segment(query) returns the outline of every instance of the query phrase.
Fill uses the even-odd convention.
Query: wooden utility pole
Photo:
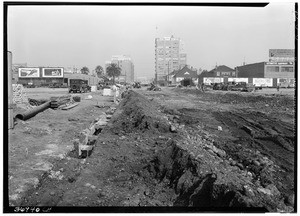
[[[12,97],[13,99],[12,81],[12,53],[9,51],[7,51],[7,65],[8,89],[8,129],[13,129],[14,127],[13,110],[13,105],[12,107],[13,102]]]

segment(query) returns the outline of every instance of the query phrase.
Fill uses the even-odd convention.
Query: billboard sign
[[[20,68],[18,69],[19,73],[19,77],[22,78],[36,78],[40,77],[40,69],[38,68]]]
[[[295,87],[295,79],[293,78],[278,78],[277,81],[277,85],[281,87]]]
[[[248,78],[228,78],[228,82],[244,82],[248,83]]]
[[[43,77],[47,77],[56,78],[63,77],[63,72],[64,72],[63,68],[43,68],[42,71],[42,75]]]
[[[220,83],[224,81],[224,78],[209,77],[204,77],[203,79],[203,83],[207,84],[211,85],[209,84],[216,83]]]
[[[264,87],[269,86],[267,87],[272,87],[273,85],[273,79],[271,78],[253,78],[253,83],[255,86],[259,86],[260,88],[260,86]]]
[[[294,49],[269,49],[269,60],[272,62],[287,62],[294,61],[295,56]]]

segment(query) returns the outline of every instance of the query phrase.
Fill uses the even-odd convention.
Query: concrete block
[[[88,129],[90,130],[90,134],[87,136],[89,136],[95,133],[95,125],[93,125]]]

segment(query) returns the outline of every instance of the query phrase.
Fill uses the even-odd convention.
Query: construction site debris
[[[79,105],[79,103],[74,103],[70,105],[62,108],[60,109],[64,110],[68,110],[75,107]]]
[[[49,101],[45,103],[30,110],[29,110],[22,114],[17,114],[15,117],[15,118],[25,121],[29,119],[34,116],[40,112],[41,112],[50,107],[51,101]]]

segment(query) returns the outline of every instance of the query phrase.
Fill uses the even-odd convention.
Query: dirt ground
[[[289,89],[283,89],[279,92],[270,89],[252,93],[244,93],[215,91],[201,92],[195,89],[162,88],[162,91],[154,92],[142,89],[127,92],[119,105],[112,104],[112,97],[103,97],[100,92],[82,94],[80,105],[68,111],[48,109],[26,121],[19,121],[9,135],[9,203],[11,207],[22,206],[40,206],[40,211],[49,212],[78,212],[77,208],[63,208],[72,206],[81,207],[96,207],[84,211],[111,212],[201,212],[205,211],[230,212],[294,212],[295,122],[295,113],[294,92]],[[108,124],[99,134],[93,152],[89,157],[80,159],[73,156],[73,140],[79,137],[79,133],[86,128],[100,115],[108,111],[111,107],[117,108]],[[62,90],[28,89],[28,97],[36,99],[67,94]],[[92,100],[83,99],[89,94],[93,96]],[[117,209],[109,209],[100,207],[124,207]],[[20,106],[15,112],[22,112]],[[131,209],[126,207],[144,207]],[[152,207],[166,207],[157,209]]]

